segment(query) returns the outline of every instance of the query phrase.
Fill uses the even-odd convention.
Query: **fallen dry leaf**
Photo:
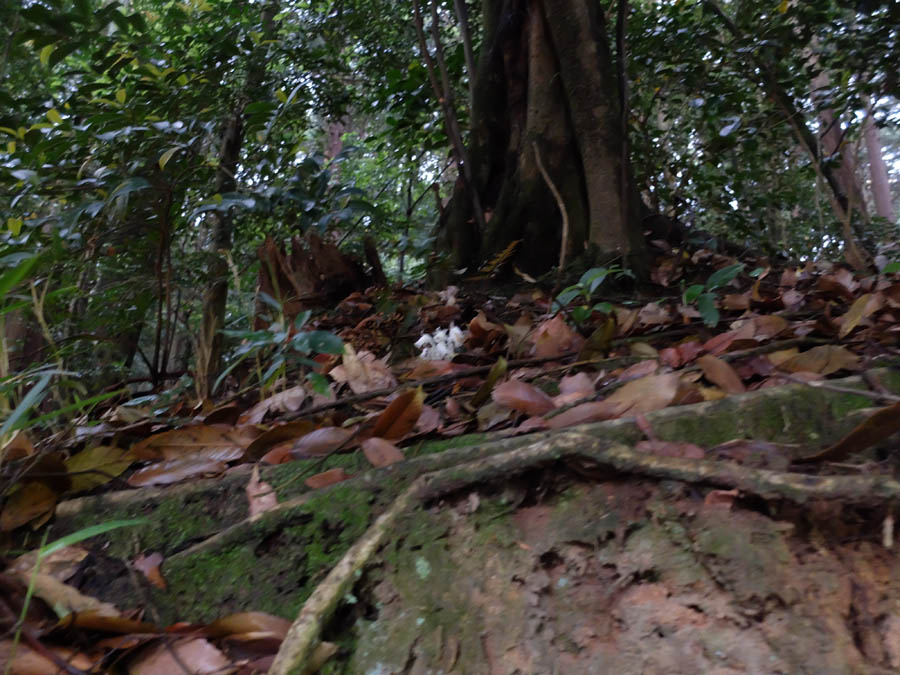
[[[20,428],[0,450],[0,462],[11,462],[31,455],[36,451],[29,437],[26,430]]]
[[[209,675],[225,672],[232,662],[218,649],[203,638],[188,638],[170,642],[158,642],[146,648],[129,662],[129,675],[171,675],[184,672],[185,667],[193,675]]]
[[[555,407],[552,399],[545,393],[533,385],[519,380],[509,380],[496,386],[491,393],[491,397],[496,403],[529,415],[540,416],[550,411]]]
[[[151,436],[131,446],[131,452],[135,459],[144,460],[175,459],[214,449],[221,452],[222,461],[229,461],[240,458],[250,441],[234,432],[234,427],[222,426],[198,425],[176,429]],[[227,455],[231,459],[223,459]]]
[[[303,385],[297,385],[275,394],[257,403],[245,412],[238,418],[238,422],[244,424],[259,424],[269,412],[294,412],[298,410],[309,395]]]
[[[87,448],[64,460],[66,468],[71,477],[71,486],[68,492],[75,493],[92,489],[106,483],[122,474],[135,460],[132,453],[117,447],[99,445],[91,448]]]
[[[416,389],[403,392],[398,395],[377,418],[372,432],[372,436],[395,440],[403,438],[412,431],[422,412],[425,396],[424,390],[421,386]]]
[[[292,456],[297,459],[315,456],[327,455],[347,445],[355,433],[355,430],[331,426],[317,429],[294,441],[291,450]]]
[[[245,455],[248,460],[256,460],[261,458],[271,449],[278,445],[288,441],[292,442],[308,434],[316,429],[316,425],[308,420],[298,420],[278,425],[273,427],[259,436],[246,447]]]
[[[367,459],[374,467],[379,468],[404,460],[403,452],[396,446],[392,443],[380,437],[373,437],[363,441],[361,445],[364,454]]]
[[[190,478],[207,475],[216,475],[224,472],[227,467],[226,462],[213,459],[206,459],[202,460],[195,457],[189,457],[170,460],[150,465],[136,472],[129,477],[128,484],[137,487],[171,484]]]
[[[304,481],[305,485],[312,489],[318,489],[332,485],[346,480],[352,476],[342,468],[334,468],[311,476]]]
[[[58,495],[52,488],[42,481],[25,481],[7,500],[0,515],[0,531],[9,532],[23,525],[33,522],[40,523],[45,522],[53,512],[57,503]]]
[[[838,336],[842,339],[844,338],[857,327],[862,320],[880,309],[880,303],[877,295],[870,293],[866,293],[855,300],[846,314],[841,317],[841,325]]]
[[[58,675],[61,671],[55,663],[41,654],[34,651],[20,640],[15,648],[15,654],[13,658],[13,639],[0,640],[0,661],[11,675]],[[64,662],[68,664],[79,672],[90,672],[95,664],[95,660],[86,654],[68,648],[48,645],[47,648]]]
[[[726,392],[731,393],[742,393],[747,390],[740,377],[735,371],[730,364],[712,355],[704,355],[697,360],[698,365],[700,366],[707,380],[717,385]]]
[[[346,383],[355,394],[359,394],[380,389],[394,387],[397,383],[395,378],[388,365],[382,359],[376,359],[375,355],[368,351],[363,350],[358,353],[347,342],[342,359],[342,365],[334,367],[329,371],[329,375],[337,382]]]
[[[857,370],[859,366],[859,357],[852,353],[847,348],[840,345],[821,345],[801,353],[777,365],[779,369],[795,373],[803,371],[828,375],[841,370]]]
[[[576,373],[578,374],[564,376],[559,383],[559,390],[561,394],[577,394],[584,397],[595,394],[595,386],[590,376],[583,372]]]
[[[160,567],[164,560],[163,555],[158,552],[154,552],[147,555],[138,555],[131,563],[133,567],[144,575],[152,585],[160,589],[166,589],[167,585],[160,571]]]
[[[261,514],[274,509],[278,503],[277,494],[271,485],[261,480],[260,477],[259,465],[253,467],[250,479],[245,489],[248,501],[249,518],[254,518]]]
[[[622,414],[646,413],[666,407],[674,400],[679,388],[679,377],[677,373],[669,373],[658,375],[652,375],[628,382],[607,397],[606,402],[624,404],[627,410]]]
[[[534,355],[539,358],[546,358],[558,356],[574,351],[578,351],[584,343],[584,339],[570,328],[560,313],[552,318],[540,324],[531,335],[530,340],[534,345]]]
[[[575,425],[617,418],[628,409],[628,404],[617,402],[611,402],[607,399],[603,401],[583,403],[546,419],[547,426],[552,429],[559,429]]]
[[[292,624],[289,620],[263,612],[252,611],[232,614],[221,618],[208,625],[204,630],[209,637],[218,638],[235,635],[255,633],[259,634],[263,633],[268,634],[283,640]]]

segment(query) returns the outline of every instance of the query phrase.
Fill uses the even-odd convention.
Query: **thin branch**
[[[433,90],[443,109],[446,129],[454,149],[460,173],[470,194],[476,223],[481,236],[486,230],[486,222],[480,196],[476,188],[465,148],[463,144],[455,111],[453,94],[448,75],[439,38],[437,12],[431,0],[429,2],[432,15],[432,37],[435,44],[435,54],[434,59],[428,49],[419,0],[413,0],[414,17],[419,44]],[[438,67],[441,72],[443,87],[439,83],[436,75]]]
[[[558,275],[562,275],[566,260],[566,254],[568,246],[569,232],[569,220],[566,207],[561,195],[545,168],[542,161],[536,140],[533,145],[537,167],[556,201],[561,214],[562,222],[562,229],[561,244],[559,256],[559,262]]]

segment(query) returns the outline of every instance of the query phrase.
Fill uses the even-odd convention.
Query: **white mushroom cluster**
[[[437,330],[432,334],[423,334],[415,343],[415,347],[421,350],[420,357],[427,360],[450,360],[462,345],[465,338],[461,329],[452,323],[448,329],[442,328]]]

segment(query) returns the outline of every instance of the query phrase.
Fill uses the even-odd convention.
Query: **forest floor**
[[[102,418],[35,446],[24,434],[3,449],[9,466],[43,456],[16,476],[22,486],[0,511],[0,523],[16,546],[34,548],[32,530],[53,518],[49,541],[72,535],[72,546],[10,559],[3,574],[10,628],[24,606],[29,618],[0,648],[39,672],[120,667],[136,673],[174,672],[475,673],[885,673],[900,670],[900,577],[892,530],[897,495],[893,433],[900,428],[900,377],[896,365],[900,281],[892,274],[856,275],[840,265],[771,267],[703,251],[661,253],[653,266],[654,290],[616,295],[628,280],[590,270],[565,289],[561,312],[535,284],[523,282],[506,295],[484,282],[436,293],[407,289],[357,291],[305,326],[339,333],[346,345],[340,355],[317,355],[318,387],[294,375],[263,387],[246,385],[255,371],[234,372],[226,398],[200,409],[180,399],[161,407],[112,406]],[[80,541],[86,529],[136,519],[142,522]],[[70,480],[66,486],[43,478],[56,461]]]

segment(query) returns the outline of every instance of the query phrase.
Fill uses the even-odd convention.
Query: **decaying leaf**
[[[7,500],[0,515],[0,531],[8,532],[28,523],[32,523],[38,526],[51,516],[55,508],[58,497],[58,493],[45,483],[41,481],[26,481]]]
[[[508,380],[495,387],[491,394],[492,399],[499,404],[520,412],[530,415],[540,416],[552,410],[555,406],[552,399],[545,393],[533,385],[519,380]]]
[[[230,660],[217,648],[204,638],[188,638],[170,642],[158,642],[148,647],[129,663],[129,675],[170,675],[183,672],[186,667],[192,675],[210,675],[223,672],[231,665]]]
[[[847,348],[840,345],[821,345],[810,349],[779,364],[778,367],[782,370],[795,373],[803,371],[827,375],[842,370],[857,370],[859,366],[859,357],[852,353]]]
[[[345,448],[355,433],[355,430],[329,426],[317,429],[296,440],[293,444],[291,450],[292,456],[297,459],[315,456],[327,455],[341,448]]]
[[[403,438],[413,430],[422,412],[425,398],[424,388],[420,387],[414,390],[409,390],[399,394],[377,418],[372,432],[372,436],[395,440]]]
[[[404,460],[403,452],[394,444],[382,438],[376,437],[372,437],[362,442],[361,446],[364,454],[367,459],[374,467],[379,468]]]
[[[728,363],[712,355],[706,355],[701,357],[697,360],[707,380],[715,384],[728,393],[742,393],[747,390],[740,377]]]
[[[259,634],[265,633],[282,639],[286,636],[291,624],[288,620],[264,612],[252,611],[232,614],[215,621],[206,627],[206,632],[210,637],[217,638],[234,635],[254,633]]]
[[[584,343],[584,339],[570,328],[563,318],[561,314],[557,315],[539,325],[535,330],[530,339],[534,345],[534,355],[539,358],[546,358],[560,356],[580,349]]]
[[[552,429],[559,429],[575,425],[617,418],[630,407],[626,403],[616,402],[611,402],[607,399],[603,401],[583,403],[546,419],[547,426]]]
[[[277,495],[273,487],[260,479],[259,465],[253,467],[250,479],[245,489],[248,501],[249,517],[253,518],[276,507],[278,502]]]
[[[71,477],[71,486],[69,492],[75,493],[92,489],[106,483],[122,474],[134,461],[133,454],[118,447],[101,445],[83,450],[65,460],[67,470]]]
[[[227,468],[226,462],[215,459],[201,459],[197,457],[189,457],[170,460],[154,464],[141,469],[130,476],[128,480],[129,485],[136,487],[171,484],[195,477],[220,474]]]
[[[231,461],[241,457],[250,440],[236,433],[233,427],[223,426],[197,425],[176,429],[151,436],[131,446],[131,452],[135,459],[144,460],[173,459],[189,456],[201,451],[219,450],[224,461]]]
[[[308,420],[298,420],[275,426],[258,437],[248,445],[245,451],[245,456],[250,460],[256,460],[262,457],[275,446],[288,441],[294,441],[308,434],[316,429],[316,425]]]
[[[605,399],[611,403],[623,403],[626,408],[625,414],[631,414],[639,412],[645,413],[664,408],[674,400],[679,388],[679,376],[676,372],[658,375],[652,375],[628,382]]]
[[[328,374],[336,381],[340,383],[346,383],[355,394],[359,394],[380,389],[396,386],[396,379],[387,364],[370,352],[364,350],[357,353],[349,343],[345,345],[341,365],[331,369]]]
[[[167,585],[160,571],[160,567],[164,559],[163,555],[158,552],[153,552],[146,555],[142,554],[138,555],[131,563],[134,568],[143,574],[152,585],[160,589],[165,589]]]
[[[318,489],[332,485],[345,480],[351,477],[343,468],[334,468],[311,476],[304,481],[305,485],[312,489]]]

